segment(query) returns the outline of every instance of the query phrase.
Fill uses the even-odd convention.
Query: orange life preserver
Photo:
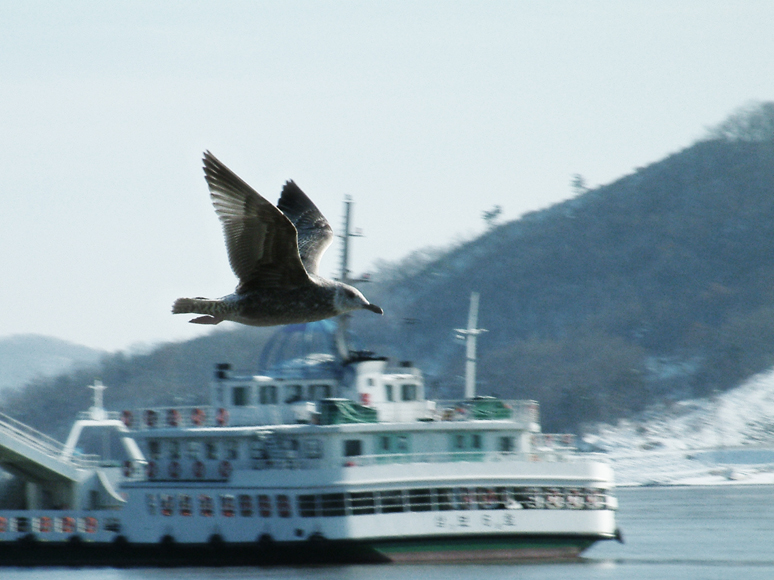
[[[133,423],[133,417],[132,412],[128,410],[124,410],[121,415],[121,419],[124,424],[127,428],[131,428],[131,427]]]
[[[38,529],[40,533],[47,533],[51,531],[52,527],[52,522],[51,518],[46,516],[39,517],[38,525]]]
[[[0,517],[0,533],[5,533],[7,530],[7,518],[4,517]]]
[[[224,460],[219,463],[219,473],[222,478],[228,479],[232,472],[232,467],[229,461]]]
[[[201,426],[204,422],[206,418],[205,412],[201,408],[197,408],[192,411],[191,416],[191,422],[197,426]]]
[[[61,533],[73,533],[75,530],[75,518],[68,516],[61,518]]]
[[[216,421],[219,426],[223,426],[228,423],[229,415],[228,410],[224,408],[219,408],[217,412]]]
[[[205,464],[201,461],[196,461],[193,465],[193,473],[195,477],[200,479],[205,476],[206,468]]]
[[[168,470],[169,476],[174,479],[179,478],[180,474],[180,464],[176,461],[172,461],[169,465]]]
[[[146,473],[148,478],[152,479],[156,478],[157,474],[157,467],[155,462],[153,461],[149,461],[146,466]]]
[[[176,409],[167,409],[167,424],[172,427],[177,427],[179,423],[180,417],[180,412]]]
[[[368,393],[360,393],[360,400],[362,405],[367,406],[370,404],[370,394]]]

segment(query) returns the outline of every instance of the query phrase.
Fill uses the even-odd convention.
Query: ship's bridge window
[[[238,458],[238,442],[235,440],[229,440],[225,442],[226,454],[226,458],[230,460],[234,460]]]
[[[205,445],[207,459],[213,460],[218,459],[218,450],[217,443],[212,441],[208,441]]]
[[[237,386],[232,389],[232,406],[248,406],[248,387],[244,386]]]
[[[362,440],[358,439],[353,439],[349,440],[344,440],[344,455],[348,457],[357,456],[362,455]]]
[[[201,446],[200,442],[196,441],[187,441],[187,457],[190,459],[198,459],[200,455],[201,450]]]
[[[150,459],[157,460],[160,458],[160,446],[159,441],[155,440],[148,440],[148,450]]]
[[[304,453],[307,458],[314,459],[323,458],[323,448],[322,443],[320,439],[305,439],[304,442]]]
[[[513,437],[504,436],[499,438],[499,451],[503,453],[508,453],[513,452],[515,448],[514,441]]]
[[[277,404],[278,397],[277,392],[277,387],[274,385],[266,385],[260,387],[260,404],[270,404],[272,405]]]
[[[285,388],[285,403],[289,404],[302,401],[303,399],[303,389],[301,385],[294,384],[296,385],[287,385]]]
[[[412,383],[401,384],[401,401],[413,401],[417,400],[417,385]]]
[[[330,385],[324,384],[316,384],[310,386],[309,391],[309,400],[315,401],[324,399],[330,397]]]
[[[391,384],[386,384],[384,385],[385,393],[385,400],[388,401],[394,401],[394,394],[393,385]]]
[[[168,442],[169,458],[174,459],[180,459],[180,445],[179,441],[175,440],[171,440]]]

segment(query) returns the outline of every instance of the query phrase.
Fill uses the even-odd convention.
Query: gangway
[[[65,445],[54,439],[0,412],[0,467],[26,480],[38,482],[50,481],[55,482],[78,482],[81,469],[95,468],[98,464],[98,455],[67,455]]]

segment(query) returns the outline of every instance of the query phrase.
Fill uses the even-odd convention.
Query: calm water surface
[[[774,486],[732,486],[726,487],[640,488],[618,490],[620,505],[618,522],[624,533],[625,545],[612,542],[601,543],[586,552],[582,561],[567,563],[462,565],[389,565],[298,568],[138,569],[129,570],[103,569],[0,569],[0,580],[206,580],[251,580],[255,579],[278,580],[480,580],[594,580],[615,579],[638,580],[745,580],[774,580]]]

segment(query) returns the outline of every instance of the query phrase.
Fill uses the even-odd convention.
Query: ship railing
[[[550,451],[516,452],[470,451],[458,451],[431,453],[401,453],[370,455],[364,455],[344,458],[343,467],[358,467],[397,464],[469,462],[473,463],[492,462],[572,462],[589,459],[589,454],[579,454],[572,450],[555,449]]]
[[[499,399],[492,397],[478,397],[473,399],[437,400],[434,418],[432,419],[446,421],[495,420],[504,420],[529,424],[539,424],[539,404],[533,400],[513,400]]]
[[[81,455],[65,456],[65,445],[57,440],[5,414],[0,413],[0,431],[5,433],[14,439],[49,457],[66,461],[78,467],[87,468],[97,466],[100,457],[96,455]]]

